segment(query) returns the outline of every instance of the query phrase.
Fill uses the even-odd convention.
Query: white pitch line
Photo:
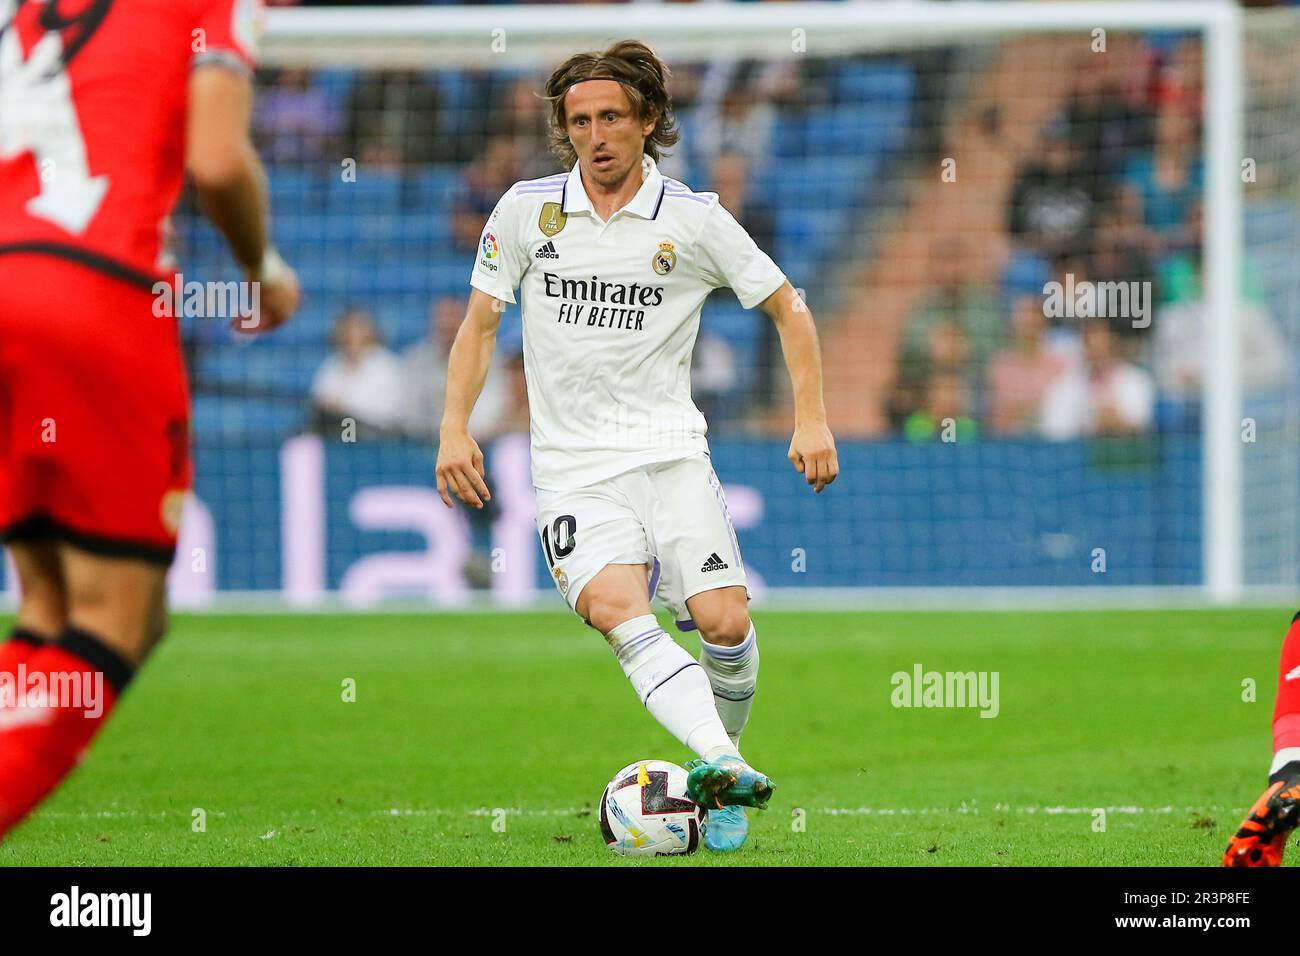
[[[827,816],[970,816],[1009,814],[1032,815],[1091,815],[1100,810],[1117,815],[1153,815],[1192,814],[1211,812],[1242,814],[1249,808],[1214,805],[1177,807],[1167,805],[1149,807],[1129,805],[1096,807],[1074,806],[1013,806],[1000,804],[984,807],[963,804],[956,807],[820,807],[790,808]],[[371,815],[394,817],[490,817],[502,812],[509,816],[542,817],[577,817],[594,815],[595,807],[545,808],[396,808],[366,811]],[[50,811],[41,812],[39,816],[52,818],[105,819],[192,817],[192,811],[182,810],[143,812],[134,810],[114,811]],[[227,811],[208,811],[208,817],[226,818]],[[298,812],[316,816],[315,808]]]
[[[991,808],[963,805],[956,807],[804,807],[807,812],[835,816],[979,815],[983,813],[994,815],[1000,814],[1089,815],[1103,809],[1107,814],[1130,815],[1149,814],[1166,815],[1179,813],[1230,812],[1237,813],[1246,811],[1246,807],[1235,808],[1215,805],[1179,808],[1171,806],[1148,807],[1134,806],[1077,807],[1057,806],[1028,806],[1014,807],[1004,804],[994,804]],[[548,817],[575,817],[594,813],[593,808],[526,809],[508,807],[504,808],[480,808],[460,811],[449,808],[409,809],[394,809],[380,811],[383,815],[417,817],[429,816],[462,815],[477,817],[492,816],[502,812],[511,816]]]

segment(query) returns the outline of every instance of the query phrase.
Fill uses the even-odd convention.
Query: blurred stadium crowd
[[[1059,37],[1036,40],[997,54],[942,48],[868,57],[675,64],[673,91],[684,139],[663,170],[699,190],[712,190],[803,291],[821,326],[833,427],[844,437],[898,436],[917,442],[1000,436],[1076,437],[1198,430],[1205,333],[1200,244],[1203,193],[1201,44],[1195,35],[1116,36],[1108,55],[1064,51]],[[197,432],[279,434],[309,425],[336,428],[340,415],[356,418],[364,435],[437,438],[449,345],[460,322],[478,233],[498,198],[514,182],[557,170],[545,144],[547,104],[536,95],[544,78],[532,72],[264,70],[254,128],[271,176],[275,232],[287,257],[302,270],[308,306],[298,323],[251,351],[199,323],[189,323]],[[771,322],[721,291],[707,303],[693,369],[693,393],[714,434],[788,435],[787,381]],[[528,427],[518,314],[506,314],[496,360],[472,425],[482,439]],[[1252,389],[1269,389],[1286,375],[1288,349],[1257,262],[1246,262],[1243,353]],[[1136,283],[1151,296],[1146,316],[1049,316],[1044,286],[1054,280],[1069,290],[1088,282]],[[182,213],[182,262],[218,271],[219,244]],[[1024,95],[1026,63],[1045,71]],[[355,161],[355,180],[339,176],[340,160]],[[956,159],[954,180],[939,175],[949,157]]]

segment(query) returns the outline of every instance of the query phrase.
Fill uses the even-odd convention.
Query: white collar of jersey
[[[629,202],[614,214],[629,212],[645,219],[656,219],[664,196],[664,179],[655,162],[649,155],[643,154],[642,161],[643,181],[641,187]],[[579,163],[575,163],[566,180],[562,197],[562,213],[585,212],[596,214],[582,182]]]

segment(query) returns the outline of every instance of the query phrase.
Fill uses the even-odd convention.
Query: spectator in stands
[[[1136,152],[1125,165],[1124,187],[1135,202],[1150,237],[1149,246],[1157,257],[1178,248],[1198,245],[1199,237],[1189,232],[1188,226],[1194,206],[1204,192],[1204,169],[1200,151],[1200,134],[1197,121],[1188,111],[1179,106],[1165,106],[1157,114],[1153,148]]]
[[[1139,50],[1128,52],[1114,49],[1101,56],[1088,50],[1078,52],[1073,73],[1074,85],[1066,113],[1080,173],[1089,179],[1094,196],[1106,194],[1122,173],[1126,159],[1135,150],[1152,142],[1152,110],[1147,102],[1145,86],[1133,72],[1135,63],[1140,63]],[[1111,42],[1130,45],[1117,35]]]
[[[1045,337],[1049,349],[1076,358],[1081,352],[1079,314],[1066,311],[1066,300],[1077,301],[1081,284],[1092,280],[1088,256],[1082,253],[1076,254],[1059,254],[1053,258],[1050,271],[1050,282],[1058,284],[1061,290],[1060,302],[1054,303],[1062,308],[1060,312],[1052,311],[1047,305],[1048,289],[1046,285],[1034,292],[1043,296],[1045,315],[1048,321]],[[1073,297],[1068,294],[1071,289],[1075,290]]]
[[[970,412],[970,394],[963,377],[954,369],[937,369],[931,375],[925,387],[924,405],[909,416],[903,426],[903,436],[910,442],[926,442],[936,440],[961,443],[972,441],[978,436],[978,427]]]
[[[555,159],[548,149],[549,127],[549,113],[545,101],[537,92],[537,85],[532,79],[520,79],[509,84],[502,109],[491,111],[491,135],[513,138],[518,165],[517,175],[519,179],[539,178],[559,171]]]
[[[1168,295],[1154,316],[1153,367],[1162,398],[1193,406],[1200,401],[1208,344],[1207,309],[1202,293],[1199,257],[1180,255],[1167,262],[1164,271]],[[1286,342],[1266,309],[1255,272],[1248,262],[1242,278],[1243,296],[1237,315],[1237,337],[1240,344],[1240,364],[1245,373],[1241,384],[1246,394],[1257,394],[1281,387],[1286,383],[1289,353]]]
[[[424,165],[450,159],[451,144],[447,138],[439,135],[440,98],[437,88],[425,80],[420,72],[413,70],[388,70],[359,76],[349,96],[347,135],[349,155],[357,160],[360,165],[393,169],[411,165]]]
[[[434,301],[429,311],[429,327],[427,336],[404,351],[401,358],[402,372],[402,429],[413,437],[431,441],[436,440],[445,402],[447,369],[450,350],[465,314],[465,301],[463,297],[445,296]],[[481,394],[471,415],[470,426],[479,441],[487,441],[503,430],[502,424],[509,411],[509,386],[502,368],[504,348],[500,343],[494,351],[492,363]]]
[[[477,247],[484,223],[495,207],[496,203],[509,187],[521,179],[522,167],[517,140],[510,135],[498,135],[490,138],[482,156],[468,167],[452,213],[453,244],[457,253],[471,252]]]
[[[768,156],[772,129],[776,120],[776,109],[773,100],[789,65],[776,61],[765,66],[756,61],[719,58],[711,62],[702,79],[698,91],[699,99],[688,118],[690,155],[697,169],[710,169],[724,151],[738,153],[746,159],[748,167],[753,169]],[[677,175],[680,170],[670,168],[670,175]]]
[[[991,287],[971,275],[971,258],[966,240],[954,236],[935,240],[931,245],[927,279],[932,291],[906,320],[901,361],[915,362],[929,355],[934,328],[944,323],[954,323],[960,330],[965,341],[969,363],[983,367],[1005,340],[1004,320],[998,297]]]
[[[987,422],[990,434],[1002,436],[1018,436],[1038,433],[1044,397],[1052,382],[1066,369],[1067,361],[1065,354],[1048,346],[1044,333],[1046,326],[1042,296],[1027,294],[1015,299],[1011,315],[1012,343],[992,358],[988,371],[988,399]]]
[[[253,127],[259,150],[268,162],[275,164],[313,164],[333,155],[342,131],[342,114],[335,100],[324,90],[313,87],[311,73],[304,69],[287,69],[267,76],[257,98]]]
[[[1144,231],[1131,203],[1120,200],[1104,206],[1098,212],[1094,234],[1094,249],[1088,261],[1088,273],[1097,283],[1148,283],[1145,301],[1152,307],[1158,298],[1157,270],[1144,239]],[[1127,322],[1116,326],[1114,330],[1119,338],[1117,344],[1126,357],[1137,358],[1151,336],[1153,327]]]
[[[331,332],[332,353],[317,371],[311,389],[316,421],[319,427],[335,430],[343,418],[355,419],[358,437],[375,437],[393,431],[400,425],[402,417],[401,366],[396,357],[382,345],[377,329],[370,314],[358,308],[349,308],[335,323]]]
[[[1008,221],[1008,230],[1015,241],[1024,248],[1048,259],[1061,253],[1076,254],[1087,250],[1096,197],[1093,180],[1080,167],[1069,134],[1069,125],[1064,116],[1056,113],[1046,121],[1040,131],[1041,155],[1029,161],[1017,172],[1011,191]]]
[[[1134,436],[1149,429],[1153,418],[1155,398],[1155,384],[1150,374],[1141,368],[1116,356],[1110,319],[1092,318],[1083,320],[1082,355],[1055,378],[1044,396],[1041,425],[1044,436],[1053,440],[1069,440],[1085,437],[1117,437]]]
[[[1203,111],[1204,97],[1203,70],[1203,52],[1201,38],[1197,36],[1177,41],[1159,68],[1153,88],[1153,97],[1158,106],[1170,106],[1184,111],[1199,121]]]
[[[947,400],[951,379],[960,383],[960,406],[963,414],[968,414],[974,406],[979,383],[977,370],[970,360],[969,342],[961,326],[951,319],[943,318],[933,324],[922,348],[904,354],[897,367],[897,386],[891,398],[891,419],[907,433],[908,422],[923,421],[932,406],[936,393]],[[931,388],[935,378],[943,378],[938,388]],[[913,415],[922,412],[922,418],[914,420]]]

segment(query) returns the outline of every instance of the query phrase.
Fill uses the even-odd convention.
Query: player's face
[[[565,105],[567,131],[585,179],[603,186],[616,186],[624,181],[633,170],[639,169],[646,139],[654,129],[655,119],[639,120],[622,86],[614,80],[589,80],[574,85],[566,94]]]

